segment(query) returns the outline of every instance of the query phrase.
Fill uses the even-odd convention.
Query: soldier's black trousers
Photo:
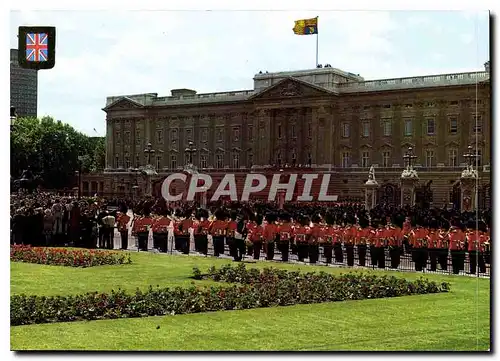
[[[179,235],[175,237],[176,241],[177,244],[179,248],[177,249],[180,251],[184,254],[189,254],[190,240],[190,236],[188,235]]]
[[[232,257],[234,257],[234,253],[235,249],[234,244],[234,238],[232,237],[226,236],[225,238],[226,244],[228,247],[229,251],[229,255]]]
[[[448,269],[448,249],[440,248],[442,249],[436,249],[436,252],[438,260],[439,265],[442,270],[447,271]]]
[[[459,274],[460,270],[464,269],[463,268],[463,262],[461,265],[462,259],[463,261],[464,252],[460,250],[451,250],[452,264],[452,270],[453,274]]]
[[[325,262],[328,264],[331,264],[332,262],[333,249],[333,245],[331,244],[325,244],[323,247],[323,254],[325,258]]]
[[[104,248],[111,250],[114,248],[114,228],[112,227],[103,227],[103,238]]]
[[[428,251],[428,255],[430,263],[430,270],[432,271],[436,271],[437,269],[437,263],[438,253],[437,249],[431,248],[429,248]]]
[[[128,248],[128,230],[124,231],[120,231],[121,239],[121,249],[123,250],[127,250]]]
[[[262,242],[260,241],[256,241],[258,242],[253,242],[253,257],[255,260],[259,260],[262,246]]]
[[[370,245],[369,252],[370,250],[370,254],[371,266],[374,267],[377,265],[377,260],[378,262],[377,255],[377,249],[374,245]]]
[[[346,244],[346,251],[347,265],[351,267],[354,266],[354,245],[350,244]]]
[[[469,252],[469,256],[470,270],[469,270],[471,274],[476,274],[479,270],[479,273],[486,273],[486,265],[484,260],[484,256],[482,253],[475,251],[471,251],[473,252]],[[478,264],[479,265],[479,269],[477,271],[477,269]]]
[[[243,239],[236,239],[236,237],[233,241],[233,248],[234,246],[233,255],[233,259],[236,261],[240,261],[242,260],[245,253],[245,243]]]
[[[153,233],[153,238],[154,248],[158,249],[161,252],[167,252],[168,248],[168,233]]]
[[[283,263],[284,262],[288,262],[289,258],[289,248],[290,244],[288,240],[282,240],[284,241],[279,241],[277,244],[278,250],[280,251]]]
[[[318,260],[319,256],[319,245],[317,244],[310,244],[308,248],[309,258],[309,263],[314,264],[316,264]]]
[[[266,259],[268,260],[272,260],[274,259],[275,249],[275,244],[272,240],[271,242],[267,242],[266,253]]]
[[[199,252],[205,255],[207,255],[208,251],[208,242],[207,235],[201,234],[196,234],[198,235],[194,235],[195,245],[195,249]]]
[[[377,263],[378,268],[382,269],[385,268],[385,248],[383,247],[376,247],[375,250],[376,257]]]
[[[365,266],[366,264],[366,259],[367,247],[365,244],[361,244],[357,246],[358,248],[358,254],[359,262],[359,266]]]
[[[299,243],[298,242],[297,247],[298,260],[302,262],[304,261],[304,259],[308,257],[308,244],[306,243]]]
[[[334,242],[333,249],[335,258],[335,262],[338,263],[343,263],[343,259],[342,244],[339,242],[335,243]]]
[[[414,256],[413,256],[415,264],[415,270],[417,271],[421,271],[426,268],[427,264],[428,252],[427,248],[413,248],[413,252]]]
[[[391,261],[391,268],[396,269],[399,267],[400,261],[400,255],[401,257],[400,251],[401,251],[400,247],[396,246],[390,246],[389,249],[389,254]]]
[[[224,236],[213,236],[213,244],[214,256],[218,257],[220,254],[224,254]]]
[[[252,244],[248,244],[247,247],[247,254],[248,256],[252,256],[253,254],[253,247],[254,249],[253,242]]]
[[[138,245],[138,250],[145,251],[147,251],[148,241],[148,232],[139,232],[137,233]]]

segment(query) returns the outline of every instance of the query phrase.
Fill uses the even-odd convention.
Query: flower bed
[[[64,297],[60,296],[47,297],[18,295],[11,296],[11,325],[19,325],[43,323],[153,316],[245,309],[288,305],[402,296],[416,294],[449,292],[449,284],[444,282],[440,284],[426,279],[411,281],[402,278],[353,273],[336,276],[324,273],[308,273],[290,272],[272,269],[265,269],[261,271],[240,266],[234,268],[226,266],[219,269],[211,268],[208,275],[202,275],[198,269],[194,269],[194,279],[208,278],[221,281],[237,282],[240,284],[220,285],[203,288],[193,286],[189,288],[150,288],[145,292],[137,290],[135,294],[128,294],[121,290],[107,294],[89,293],[81,295]]]
[[[74,267],[83,267],[83,268],[96,266],[107,265],[127,264],[131,263],[130,254],[118,252],[99,250],[73,249],[36,247],[20,245],[11,245],[10,257],[11,261],[33,263],[50,265]]]

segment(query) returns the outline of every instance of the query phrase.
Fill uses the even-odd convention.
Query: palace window
[[[458,101],[450,101],[450,106],[458,106],[459,102],[458,104]]]
[[[392,135],[392,120],[390,119],[384,119],[382,120],[383,132],[383,136],[384,136],[388,137]]]
[[[140,155],[138,154],[136,154],[135,161],[135,167],[137,168],[139,167],[141,162],[140,161]]]
[[[131,140],[131,133],[130,131],[126,131],[125,134],[125,144],[130,144]]]
[[[224,137],[224,129],[221,127],[220,127],[216,129],[216,141],[218,142],[222,142]]]
[[[171,129],[171,141],[175,141],[178,140],[178,130],[176,129]]]
[[[201,131],[200,135],[201,139],[201,142],[207,142],[208,140],[208,128],[202,128]]]
[[[296,158],[297,158],[296,154],[296,150],[294,148],[292,151],[291,158],[292,164],[295,165],[296,163]]]
[[[392,107],[391,106],[390,104],[387,104],[383,105],[383,109],[384,108],[388,109]]]
[[[248,154],[248,166],[251,168],[253,165],[253,154]]]
[[[115,134],[116,140],[116,144],[120,144],[121,142],[121,134],[118,130]]]
[[[434,166],[434,161],[435,155],[433,150],[426,150],[425,165],[425,166],[429,168]]]
[[[457,150],[455,149],[450,149],[448,152],[449,167],[457,167],[458,165]]]
[[[426,105],[428,107],[435,107],[435,102],[427,102]]]
[[[119,160],[119,156],[115,156],[115,168],[119,168],[120,165]]]
[[[175,155],[171,155],[170,164],[171,169],[177,169],[177,156]]]
[[[384,151],[382,154],[382,166],[388,168],[386,167],[390,167],[391,154],[390,151]]]
[[[253,126],[249,125],[248,128],[248,139],[249,141],[253,141],[254,137],[253,136]]]
[[[369,167],[369,152],[367,151],[363,151],[362,154],[361,161],[361,165],[364,169],[365,168]]]
[[[281,165],[282,161],[281,152],[278,152],[277,154],[276,161],[278,165]]]
[[[405,107],[406,108],[408,109],[413,108],[413,105],[411,104],[406,104]]]
[[[349,138],[350,136],[350,124],[348,123],[343,123],[342,126],[342,137],[345,138]]]
[[[365,137],[369,137],[370,133],[370,123],[368,121],[364,121],[362,124],[362,136]]]
[[[156,132],[157,136],[157,142],[158,144],[162,144],[163,142],[163,131],[161,130],[159,130]]]
[[[458,130],[458,121],[457,117],[450,117],[449,120],[449,130],[450,134],[457,134]]]
[[[413,126],[412,128],[413,122],[413,120],[411,119],[405,119],[404,124],[404,136],[412,136],[413,132]]]
[[[475,116],[473,116],[473,132],[476,133],[481,133],[482,131],[482,117],[479,115]]]
[[[434,135],[435,133],[435,119],[431,118],[427,119],[427,134],[430,135]]]
[[[161,169],[161,156],[157,156],[156,159],[156,169]]]
[[[234,127],[233,130],[233,141],[239,141],[239,135],[240,137],[239,133],[240,133],[239,127]]]
[[[129,169],[131,166],[130,162],[130,158],[131,157],[127,156],[125,158],[125,169]]]
[[[207,167],[207,155],[203,154],[201,155],[200,156],[200,167],[204,169],[208,168]]]
[[[223,156],[222,154],[217,154],[216,157],[216,168],[223,168],[224,165]]]
[[[238,153],[234,153],[232,159],[232,163],[233,169],[238,169],[240,167],[239,162],[239,155]]]
[[[135,136],[136,145],[140,145],[141,143],[141,136],[140,131],[136,131]]]
[[[308,137],[311,138],[312,138],[312,125],[310,124],[308,124]]]
[[[296,138],[296,128],[294,124],[292,125],[291,126],[291,138]]]
[[[350,153],[347,151],[346,151],[342,153],[342,167],[345,168],[346,168],[350,166]]]
[[[185,130],[186,140],[188,142],[193,140],[193,130],[190,128],[189,128]]]
[[[282,137],[282,128],[281,124],[278,124],[277,129],[278,140],[279,139],[283,138]]]

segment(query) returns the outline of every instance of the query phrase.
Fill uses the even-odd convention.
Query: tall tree
[[[40,119],[34,118],[18,118],[11,132],[11,176],[15,178],[19,177],[22,171],[30,166],[33,172],[41,175],[47,188],[58,188],[69,187],[73,185],[75,173],[80,167],[78,156],[83,156],[82,168],[85,172],[95,168],[94,163],[97,141],[77,131],[69,125],[55,120],[50,117],[44,117]]]

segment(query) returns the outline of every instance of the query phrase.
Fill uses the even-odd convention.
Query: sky
[[[89,135],[105,135],[105,114],[102,110],[108,96],[144,93],[156,93],[160,96],[170,95],[171,89],[188,88],[201,93],[249,89],[253,88],[253,76],[261,70],[271,72],[315,68],[316,36],[296,36],[292,31],[295,20],[319,16],[319,63],[362,75],[366,80],[376,79],[484,70],[484,64],[489,58],[490,47],[488,11],[463,11],[236,11],[10,11],[10,48],[17,48],[17,27],[25,25],[42,25],[57,26],[56,65],[52,70],[40,70],[38,84],[38,116],[49,115],[64,122]]]

